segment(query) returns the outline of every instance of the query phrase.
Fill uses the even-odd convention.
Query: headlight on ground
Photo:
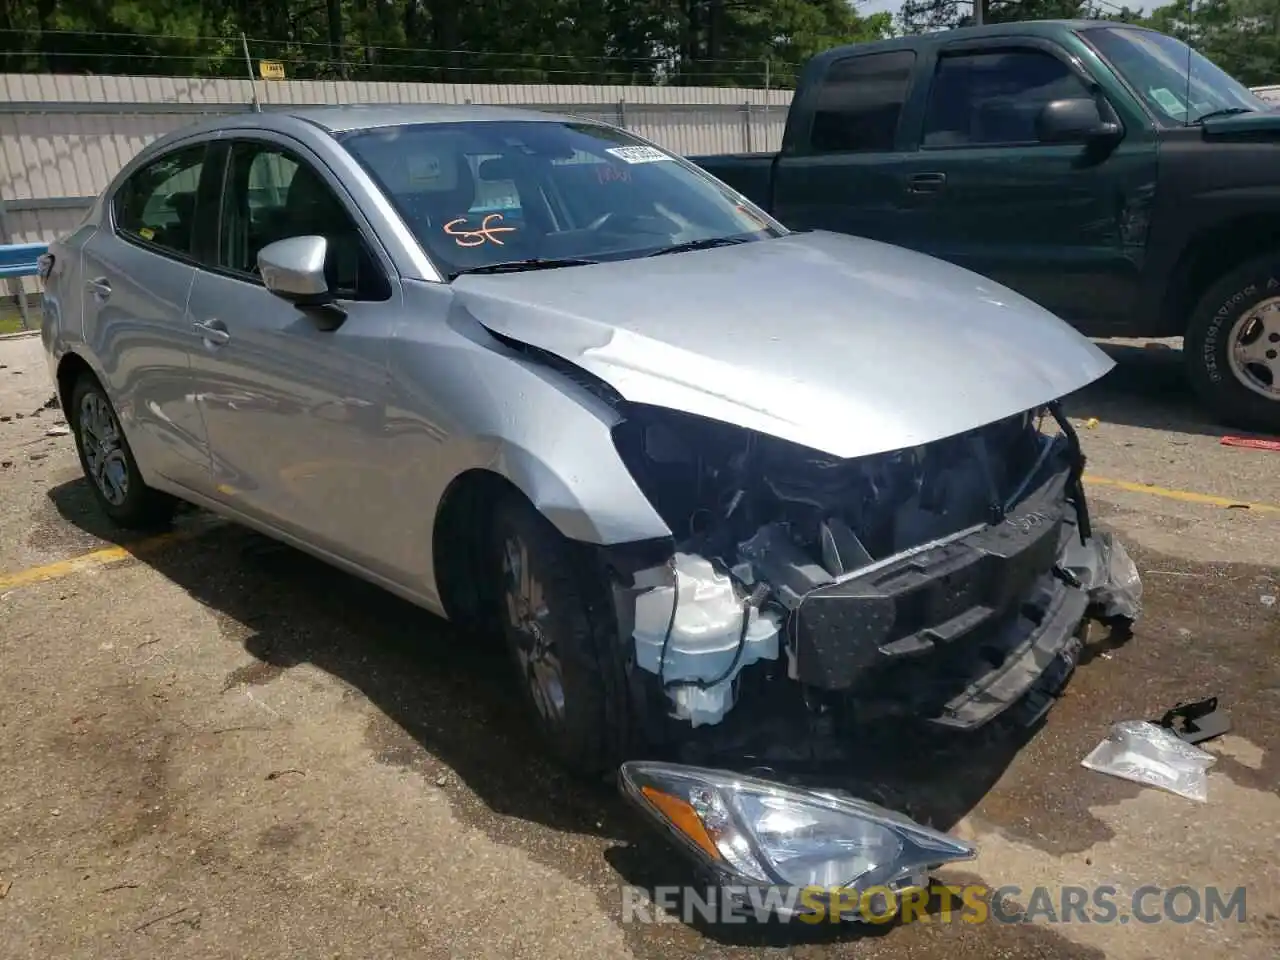
[[[621,791],[649,818],[668,829],[674,840],[725,883],[861,891],[881,887],[896,890],[926,882],[928,872],[944,863],[971,859],[977,854],[973,847],[875,804],[842,795],[806,789],[722,771],[666,763],[628,762],[621,767]]]

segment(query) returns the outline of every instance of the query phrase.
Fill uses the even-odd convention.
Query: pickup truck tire
[[[1191,313],[1184,340],[1184,356],[1192,386],[1218,417],[1234,426],[1271,432],[1280,431],[1280,251],[1249,261],[1226,274],[1206,291]],[[1247,365],[1233,358],[1233,351],[1244,333],[1257,361]],[[1250,318],[1260,314],[1265,319],[1250,325]]]
[[[586,548],[566,538],[523,497],[512,492],[496,504],[489,523],[489,575],[497,578],[498,619],[530,717],[553,756],[571,773],[585,777],[605,776],[620,762],[631,730],[623,656],[617,642],[616,621],[602,575]]]

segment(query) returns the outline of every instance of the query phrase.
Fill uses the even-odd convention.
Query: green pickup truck
[[[1221,419],[1241,426],[1280,431],[1280,112],[1181,42],[1156,32],[1107,21],[1065,22],[1040,21],[983,26],[845,47],[820,54],[805,67],[790,109],[780,153],[689,158],[792,227],[846,232],[915,249],[972,269],[1037,301],[1092,337],[1182,337],[1191,382]],[[921,309],[946,313],[947,303],[921,303]]]

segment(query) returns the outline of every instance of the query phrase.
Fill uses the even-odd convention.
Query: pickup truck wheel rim
[[[1270,400],[1280,402],[1280,297],[1273,297],[1256,304],[1238,318],[1232,327],[1229,337],[1229,362],[1233,374],[1242,385]]]
[[[80,439],[91,478],[107,502],[114,506],[123,504],[128,494],[128,466],[118,423],[106,399],[96,392],[89,392],[82,398],[79,414]]]
[[[524,680],[538,712],[546,723],[555,724],[564,718],[565,698],[561,667],[555,644],[548,631],[550,613],[543,586],[530,568],[528,548],[520,539],[512,537],[506,540],[503,559],[506,605],[509,622],[515,633],[515,654]]]

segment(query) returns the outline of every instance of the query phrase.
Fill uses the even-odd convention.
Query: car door
[[[1133,309],[1138,290],[1147,215],[1154,193],[1155,145],[1139,131],[1129,131],[1118,145],[1099,151],[1082,143],[1041,143],[1036,134],[1037,115],[1050,100],[1092,98],[1107,119],[1121,119],[1096,85],[1063,47],[1040,37],[945,43],[939,50],[927,90],[921,89],[919,149],[901,169],[904,205],[903,244],[949,260],[1009,286],[1068,319],[1091,323],[1124,317]]]
[[[332,172],[303,146],[283,137],[265,133],[230,141],[225,151],[217,249],[212,268],[198,272],[189,301],[189,321],[202,342],[192,361],[209,438],[217,498],[238,513],[371,570],[386,573],[385,547],[399,522],[390,494],[395,476],[394,446],[386,431],[389,347],[396,321],[400,287],[370,230]],[[324,236],[328,243],[326,274],[346,319],[332,310],[300,307],[268,292],[258,275],[257,252],[274,241],[306,235]]]
[[[772,213],[787,226],[796,229],[825,229],[890,242],[899,240],[900,202],[898,166],[909,157],[901,133],[901,116],[911,88],[918,53],[911,49],[857,54],[835,60],[807,95],[808,101],[794,105],[796,116],[812,116],[811,128],[794,132],[792,149],[780,155],[775,168]]]
[[[190,358],[199,341],[183,318],[202,249],[202,238],[211,227],[209,197],[216,184],[208,177],[207,142],[181,144],[139,167],[114,190],[100,228],[83,244],[80,277],[85,286],[81,300],[85,341],[97,363],[143,475],[150,483],[158,475],[173,483],[204,494],[210,490],[209,452],[204,424],[195,399]]]

